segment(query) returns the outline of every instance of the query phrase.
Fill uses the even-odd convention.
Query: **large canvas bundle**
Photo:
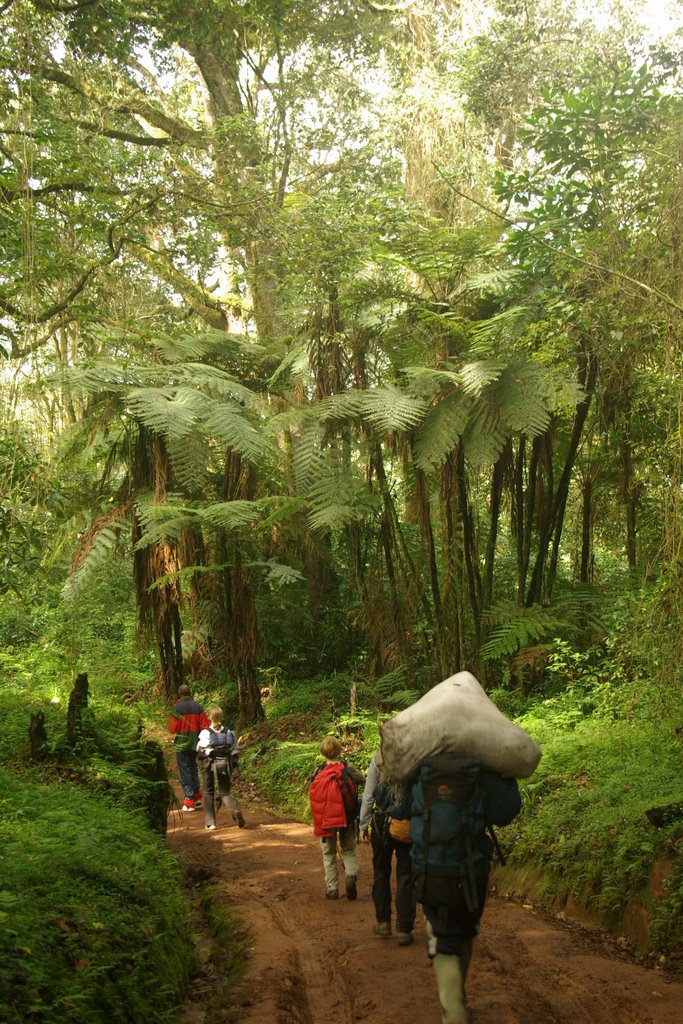
[[[456,752],[479,758],[483,766],[510,777],[525,778],[533,773],[541,757],[541,750],[523,729],[505,717],[488,697],[474,676],[468,672],[460,672],[434,687],[418,701],[384,724],[381,730],[381,750],[387,777],[396,782],[405,782],[417,772],[421,761],[436,754]]]

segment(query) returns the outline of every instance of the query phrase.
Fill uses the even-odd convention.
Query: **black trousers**
[[[377,922],[391,922],[392,914],[392,896],[391,892],[392,866],[395,859],[396,871],[396,895],[397,931],[411,933],[414,925],[416,907],[413,892],[410,857],[410,844],[397,841],[390,836],[384,822],[380,816],[374,815],[372,821],[372,826],[370,835],[373,854],[373,878],[372,895]]]

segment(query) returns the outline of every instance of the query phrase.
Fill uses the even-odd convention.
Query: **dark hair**
[[[179,696],[190,696],[191,692],[190,687],[186,684],[181,684],[178,688],[177,692]]]

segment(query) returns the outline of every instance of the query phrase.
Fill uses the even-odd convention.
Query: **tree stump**
[[[679,802],[657,807],[649,809],[645,812],[648,819],[655,827],[661,828],[679,819],[683,818],[683,802]]]
[[[140,773],[145,781],[147,791],[146,802],[146,816],[150,828],[162,836],[166,834],[168,813],[173,799],[173,794],[170,786],[162,749],[158,743],[153,741],[146,741],[143,750],[144,757]]]
[[[40,758],[44,756],[46,752],[47,734],[44,723],[44,713],[40,711],[35,714],[31,714],[31,719],[29,728],[30,750],[30,758]]]
[[[74,747],[82,735],[82,710],[88,706],[88,694],[89,688],[88,677],[85,672],[77,676],[69,698],[67,714],[67,744]]]

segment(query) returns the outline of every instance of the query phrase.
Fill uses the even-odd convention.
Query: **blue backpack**
[[[480,915],[485,900],[490,860],[495,841],[486,834],[488,825],[485,804],[485,792],[481,779],[481,765],[479,760],[455,755],[440,755],[423,761],[418,776],[411,789],[411,857],[416,899],[426,905],[451,907],[465,914]]]

